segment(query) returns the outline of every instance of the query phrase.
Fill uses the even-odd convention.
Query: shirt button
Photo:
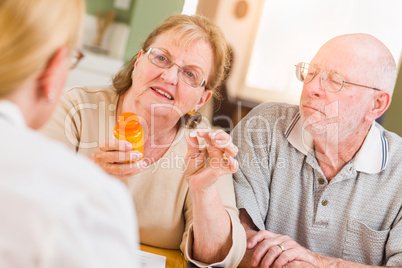
[[[322,206],[326,206],[328,203],[328,201],[327,200],[323,200],[322,202]]]
[[[320,178],[318,181],[320,185],[321,183],[321,185],[325,183],[323,182],[325,182],[323,178]]]

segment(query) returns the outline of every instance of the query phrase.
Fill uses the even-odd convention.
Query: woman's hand
[[[103,170],[109,174],[121,179],[137,174],[143,171],[147,164],[142,160],[137,160],[142,158],[142,154],[137,151],[131,151],[132,146],[130,142],[123,140],[119,140],[111,139],[105,141],[101,143],[97,149],[90,155],[90,159],[99,165]]]
[[[225,174],[230,174],[236,172],[238,168],[238,162],[234,158],[238,151],[237,147],[233,144],[230,136],[222,130],[214,131],[206,129],[200,129],[187,135],[188,149],[185,161],[185,177],[188,183],[192,202],[193,213],[192,217],[193,229],[193,245],[192,250],[194,259],[200,261],[207,263],[214,263],[224,260],[233,244],[232,237],[232,225],[230,217],[222,202],[218,187],[216,183],[219,177]],[[201,148],[199,144],[198,138],[205,140],[206,146]],[[233,184],[229,178],[225,178],[221,181]],[[233,188],[226,188],[221,191],[227,190],[231,191]]]
[[[238,149],[232,142],[230,135],[221,130],[214,131],[207,129],[198,129],[187,135],[188,145],[188,149],[185,162],[186,166],[185,175],[189,184],[190,188],[200,190],[205,189],[214,184],[221,175],[233,173],[237,171],[238,167],[238,161],[233,157],[238,153]],[[197,137],[205,139],[206,144],[201,150]]]

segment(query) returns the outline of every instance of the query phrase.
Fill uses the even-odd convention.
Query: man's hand
[[[247,249],[254,249],[251,261],[251,265],[255,267],[259,266],[262,267],[282,267],[294,261],[299,261],[293,267],[318,267],[319,260],[316,258],[316,254],[301,246],[289,237],[264,230],[261,230],[248,238]],[[293,266],[286,266],[291,267]]]
[[[246,232],[247,240],[247,248],[246,253],[239,267],[320,267],[319,263],[320,255],[316,254],[301,246],[290,238],[290,237],[273,233],[265,230],[260,231],[256,231],[255,225],[245,209],[239,209],[239,216],[242,224]]]

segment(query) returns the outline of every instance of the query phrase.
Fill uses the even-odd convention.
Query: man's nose
[[[320,98],[325,97],[326,93],[326,91],[322,84],[321,79],[321,73],[320,73],[316,75],[315,76],[309,83],[304,84],[303,89],[304,90],[305,90],[308,92],[309,96],[314,97]]]

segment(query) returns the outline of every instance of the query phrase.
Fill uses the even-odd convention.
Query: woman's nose
[[[163,68],[163,72],[161,76],[166,83],[174,85],[177,85],[179,77],[178,76],[178,72],[179,68],[177,64],[173,64],[170,68],[164,69]]]

